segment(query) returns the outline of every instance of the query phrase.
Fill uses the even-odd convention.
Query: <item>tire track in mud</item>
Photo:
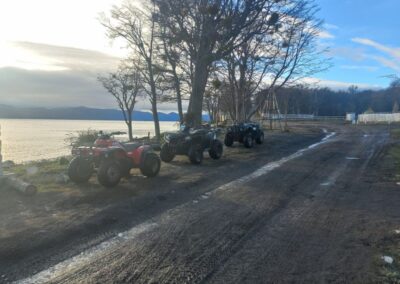
[[[259,283],[263,279],[274,279],[273,283],[291,282],[295,281],[301,283],[333,281],[334,282],[357,282],[362,283],[368,280],[368,273],[355,275],[354,271],[365,271],[364,261],[357,262],[354,258],[355,251],[347,252],[343,249],[351,238],[350,230],[354,221],[344,222],[348,216],[343,212],[335,209],[342,201],[354,197],[349,189],[358,182],[368,165],[376,160],[376,153],[380,153],[386,139],[380,139],[373,142],[373,151],[368,151],[367,145],[373,141],[365,142],[362,148],[358,153],[365,151],[362,163],[354,166],[348,161],[337,170],[332,172],[331,176],[336,180],[348,170],[353,172],[338,184],[331,184],[329,190],[319,188],[315,183],[317,195],[312,194],[318,198],[310,199],[305,199],[300,196],[295,197],[286,208],[266,222],[261,226],[262,230],[258,231],[235,256],[233,256],[219,269],[210,274],[204,282],[217,283],[223,282],[252,283]],[[336,259],[353,258],[346,266],[332,269],[332,262],[328,254],[336,254]],[[325,237],[329,242],[319,236],[313,240],[315,227],[325,230]],[[369,258],[359,248],[360,260]],[[299,256],[309,265],[299,263]],[[310,266],[309,254],[314,260]],[[340,275],[343,270],[348,272]],[[307,181],[312,185],[314,181]],[[326,270],[321,269],[322,265]],[[345,231],[341,227],[345,226]],[[333,273],[336,269],[338,273]]]
[[[155,228],[159,226],[159,222],[150,222],[133,228],[127,232],[122,233],[116,237],[97,246],[87,251],[83,252],[79,255],[73,258],[60,263],[31,277],[15,282],[18,283],[39,283],[51,281],[55,277],[64,275],[69,271],[73,271],[91,262],[93,258],[99,257],[104,251],[109,249],[113,251],[118,249],[117,247],[121,246],[121,238],[124,236],[129,236],[125,239],[130,242],[142,234],[149,233]],[[307,152],[314,149],[328,141],[336,133],[329,133],[322,141],[312,145],[278,161],[269,163],[258,170],[248,175],[227,184],[223,185],[212,191],[212,195],[219,194],[227,190],[240,187],[253,180],[265,175],[292,160],[299,158]],[[175,216],[182,210],[193,205],[187,203],[173,209],[166,213],[166,215]],[[142,232],[140,229],[137,233],[131,233],[137,231],[141,226],[145,228]],[[253,226],[252,222],[249,222],[249,229]],[[214,260],[215,256],[210,258]]]

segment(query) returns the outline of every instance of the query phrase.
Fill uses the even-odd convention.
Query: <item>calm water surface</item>
[[[3,145],[3,160],[11,160],[15,162],[24,162],[45,159],[57,158],[61,156],[70,154],[70,148],[66,140],[70,134],[75,134],[79,131],[91,129],[96,130],[102,130],[106,132],[127,131],[124,121],[107,121],[53,120],[26,120],[0,119],[1,130],[2,134],[1,138]],[[154,127],[153,122],[134,122],[134,136],[139,137],[147,136],[149,131],[154,136]],[[161,131],[172,131],[177,129],[177,122],[161,122]],[[121,137],[122,141],[127,137]]]

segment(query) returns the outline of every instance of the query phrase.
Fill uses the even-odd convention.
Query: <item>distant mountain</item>
[[[83,107],[59,108],[48,108],[28,107],[30,108],[22,107],[16,107],[0,104],[0,118],[7,119],[55,119],[78,120],[124,120],[123,115],[121,111],[113,109],[99,109]],[[150,112],[138,111],[134,111],[133,118],[136,121],[152,121],[153,117]],[[159,112],[159,117],[160,121],[179,121],[179,116],[176,112],[166,113]],[[208,116],[204,116],[203,119],[208,121]]]

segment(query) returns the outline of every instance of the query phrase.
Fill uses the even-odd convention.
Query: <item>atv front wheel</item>
[[[163,162],[170,163],[174,159],[175,155],[174,151],[173,151],[169,145],[167,143],[162,146],[160,154],[160,157]]]
[[[257,136],[256,143],[259,144],[263,144],[264,142],[264,132],[261,132],[259,136],[258,138]]]
[[[214,140],[211,145],[209,152],[210,157],[215,160],[219,160],[222,156],[223,152],[223,144],[218,140]]]
[[[89,161],[81,157],[75,157],[70,163],[68,169],[68,175],[71,180],[76,183],[79,184],[88,182],[88,181],[92,175],[94,170],[93,168],[93,164]]]
[[[120,165],[116,162],[112,160],[106,160],[101,163],[99,168],[98,171],[98,179],[99,183],[105,187],[110,188],[114,187],[118,185],[121,179],[123,174],[122,173]]]
[[[244,138],[244,145],[245,147],[251,149],[249,148],[253,148],[254,144],[254,140],[251,134],[247,134]]]
[[[225,140],[224,142],[227,147],[232,147],[234,143],[234,139],[233,135],[228,133],[227,135],[226,133]]]
[[[203,150],[201,146],[202,145],[194,145],[192,146],[191,146],[188,154],[190,162],[193,164],[198,165],[202,163],[203,159]]]
[[[140,169],[142,174],[147,177],[153,177],[157,176],[160,170],[161,164],[160,158],[154,153],[148,153],[145,157],[141,168]]]

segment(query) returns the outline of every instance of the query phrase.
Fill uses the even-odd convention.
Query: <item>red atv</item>
[[[72,149],[72,154],[75,156],[69,165],[68,174],[71,180],[76,183],[86,183],[96,170],[99,183],[108,188],[114,187],[119,184],[122,177],[129,177],[131,169],[135,168],[139,168],[144,176],[149,177],[153,177],[157,176],[160,170],[161,162],[159,156],[155,153],[150,145],[144,145],[140,143],[120,143],[112,137],[122,133],[113,133],[107,135],[101,134],[92,147],[80,147]]]

